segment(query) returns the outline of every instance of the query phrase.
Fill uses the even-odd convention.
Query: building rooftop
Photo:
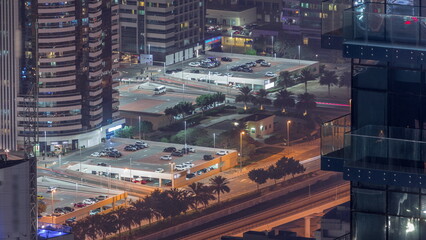
[[[259,121],[267,118],[272,116],[274,115],[262,114],[255,114],[248,116],[240,120],[245,122],[250,121]]]

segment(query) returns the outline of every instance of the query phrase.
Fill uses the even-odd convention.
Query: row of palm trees
[[[330,97],[330,90],[331,86],[336,85],[340,87],[346,86],[349,89],[351,85],[351,79],[350,72],[345,72],[339,77],[337,76],[335,71],[326,70],[324,65],[320,65],[319,78],[319,84],[328,86],[328,94]],[[305,68],[301,70],[298,81],[304,83],[305,87],[305,93],[307,93],[307,86],[308,82],[317,78],[317,77],[310,68]],[[280,80],[278,83],[279,86],[286,88],[290,86],[292,81],[294,81],[293,77],[289,71],[280,72]]]
[[[236,102],[244,102],[244,109],[247,109],[247,103],[251,102],[254,105],[260,105],[260,110],[264,110],[264,105],[270,105],[273,103],[274,107],[282,109],[282,112],[285,112],[287,108],[296,106],[297,108],[305,111],[316,107],[315,95],[307,93],[297,95],[298,102],[296,105],[296,100],[293,93],[289,91],[285,90],[281,90],[275,94],[276,98],[273,102],[268,97],[269,93],[264,89],[260,89],[254,97],[253,92],[249,87],[245,86],[245,87],[240,88],[240,93],[236,97]]]
[[[209,180],[210,184],[208,185],[198,182],[190,184],[188,190],[173,188],[165,191],[155,190],[151,194],[131,203],[129,207],[120,207],[106,214],[89,216],[73,224],[73,231],[76,239],[84,240],[86,237],[90,239],[106,239],[106,236],[118,234],[121,239],[121,232],[126,229],[131,237],[133,227],[137,225],[141,227],[146,220],[150,224],[155,220],[169,220],[172,222],[174,218],[181,214],[185,214],[191,209],[197,211],[202,207],[206,208],[212,200],[217,200],[219,204],[221,194],[230,192],[231,190],[228,185],[229,181],[225,178],[221,176],[215,176]]]

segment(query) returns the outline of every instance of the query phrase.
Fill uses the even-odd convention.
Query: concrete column
[[[311,223],[311,217],[309,216],[305,217],[304,218],[305,222],[305,226],[304,237],[309,238],[310,238],[311,232],[311,225],[310,227]]]
[[[162,185],[162,180],[163,179],[159,178],[159,186],[161,189]]]

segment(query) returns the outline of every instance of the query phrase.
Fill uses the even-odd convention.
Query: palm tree
[[[260,110],[262,110],[264,109],[264,105],[269,105],[271,104],[271,100],[267,98],[268,94],[269,94],[266,90],[262,89],[261,89],[258,91],[258,95],[252,99],[252,100],[255,105],[258,104],[260,105]]]
[[[85,218],[85,223],[86,223],[84,227],[88,229],[88,231],[87,236],[92,239],[94,240],[97,239],[99,234],[101,234],[100,227],[103,221],[101,215],[91,215]]]
[[[228,193],[231,191],[228,185],[229,184],[229,180],[228,182],[227,178],[220,176],[216,176],[210,179],[209,179],[213,192],[213,193],[217,194],[218,203],[220,203],[220,194],[225,192]]]
[[[314,80],[315,78],[310,69],[306,68],[303,68],[301,72],[301,76],[300,81],[304,83],[305,85],[305,93],[307,93],[307,82],[311,80]]]
[[[323,74],[320,78],[319,83],[321,85],[327,85],[328,87],[328,95],[330,98],[330,89],[331,85],[337,85],[338,83],[338,79],[334,71],[323,70]]]
[[[118,207],[118,208],[111,212],[111,214],[114,214],[116,216],[117,220],[115,223],[116,225],[116,227],[119,233],[119,238],[121,238],[121,231],[124,226],[123,217],[122,217],[125,213],[126,209],[123,207]]]
[[[205,206],[207,206],[210,200],[214,200],[217,199],[213,196],[212,191],[212,189],[208,186],[207,186],[202,183],[198,182],[195,182],[189,185],[190,190],[191,189],[193,201],[194,202],[193,207],[197,212],[198,210],[198,205],[201,204]]]
[[[283,71],[281,72],[280,73],[280,81],[278,83],[279,86],[283,86],[286,89],[288,87],[291,80],[291,75],[289,71]]]
[[[294,107],[295,105],[295,99],[290,96],[294,94],[293,93],[286,90],[281,90],[277,93],[276,94],[276,98],[273,103],[275,107],[282,109],[282,112],[285,112],[287,107]]]
[[[138,214],[135,208],[131,207],[127,208],[125,208],[122,215],[119,217],[121,218],[120,221],[122,221],[124,226],[128,228],[129,232],[129,236],[133,235],[132,234],[131,229],[132,231],[132,227],[134,224],[138,224],[137,214]]]
[[[244,110],[248,109],[247,108],[247,103],[252,101],[253,97],[251,93],[252,93],[252,90],[248,87],[246,86],[239,89],[240,92],[238,96],[237,94],[235,101],[238,102],[244,102]]]
[[[161,193],[158,189],[157,189],[149,195],[144,197],[143,200],[143,205],[141,206],[144,210],[146,213],[146,217],[150,224],[155,217],[157,220],[161,218],[161,216],[157,210],[156,211],[156,206],[158,203],[156,196]]]
[[[307,113],[307,111],[316,107],[316,104],[315,97],[313,94],[305,93],[303,94],[299,94],[298,97],[299,101],[296,106],[298,109],[306,111],[305,112],[306,115]]]
[[[349,90],[351,87],[351,73],[347,71],[343,73],[344,74],[340,76],[339,81],[339,87],[347,86],[345,87],[347,87],[348,95],[349,97]]]
[[[115,214],[107,213],[109,214],[102,215],[102,222],[99,227],[99,231],[101,236],[102,236],[102,239],[106,239],[107,236],[111,234],[116,233],[118,229],[117,228],[116,223],[118,220],[116,215]]]

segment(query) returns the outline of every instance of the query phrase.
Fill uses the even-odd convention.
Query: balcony
[[[426,185],[426,130],[379,126],[366,126],[359,129],[350,131],[350,124],[349,115],[347,115],[323,124],[321,134],[322,134],[321,149],[321,169],[325,170],[343,172],[346,180],[366,182],[372,184],[396,185],[408,187],[421,187]]]
[[[421,64],[426,63],[426,18],[417,16],[426,9],[417,7],[401,5],[366,3],[344,10],[343,33],[343,53],[344,57],[386,61],[403,61],[409,63]]]

